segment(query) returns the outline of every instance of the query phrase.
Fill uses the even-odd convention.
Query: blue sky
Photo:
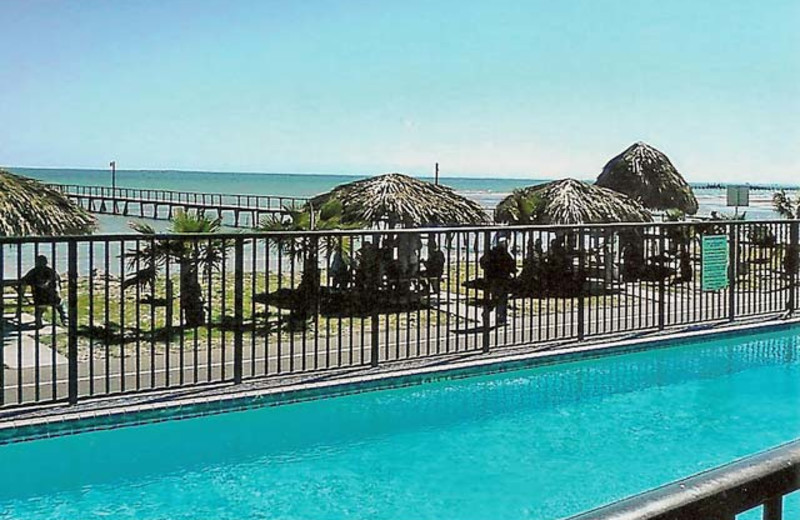
[[[124,168],[148,168],[280,172],[377,173],[395,171],[426,175],[439,160],[444,174],[544,178],[571,176],[593,178],[607,160],[637,139],[662,149],[691,181],[798,182],[800,164],[800,3],[796,0],[664,0],[324,1],[64,1],[8,0],[0,3],[0,165],[103,168],[113,158]]]

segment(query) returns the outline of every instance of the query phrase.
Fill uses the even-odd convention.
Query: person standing
[[[496,308],[497,325],[501,326],[507,324],[508,298],[511,282],[516,274],[516,262],[508,251],[507,237],[500,237],[496,245],[487,252],[480,260],[480,265],[484,272],[487,297],[492,307]]]
[[[60,295],[61,283],[61,279],[57,272],[48,265],[48,260],[46,256],[38,255],[35,261],[35,266],[24,275],[20,280],[20,290],[24,292],[25,286],[30,286],[34,302],[35,314],[35,320],[37,328],[42,326],[42,318],[45,308],[50,307],[56,310],[63,326],[66,322],[67,318]]]
[[[445,256],[442,250],[440,249],[436,240],[432,239],[429,242],[429,247],[428,258],[423,262],[426,268],[425,276],[427,277],[431,285],[432,293],[438,296],[441,290],[441,280],[444,274],[445,260]]]

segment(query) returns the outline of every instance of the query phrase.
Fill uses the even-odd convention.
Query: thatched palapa
[[[596,184],[628,195],[642,203],[647,208],[658,210],[669,210],[676,209],[688,214],[695,214],[698,209],[698,202],[691,188],[666,155],[653,147],[638,141],[606,164],[598,178]]]
[[[459,195],[451,188],[435,184],[397,173],[390,173],[338,186],[331,191],[313,198],[310,202],[317,210],[329,201],[336,200],[342,204],[342,222],[365,222],[370,224],[387,223],[390,227],[399,226],[409,227],[451,225],[476,225],[485,223],[490,219],[478,203]]]
[[[63,194],[33,179],[16,175],[0,169],[0,236],[65,235],[90,233],[97,223],[94,217],[71,201]]]
[[[565,225],[619,222],[648,222],[652,220],[651,215],[642,205],[625,195],[603,187],[592,185],[573,179],[563,179],[521,189],[501,201],[496,208],[495,218],[496,222],[519,224]]]

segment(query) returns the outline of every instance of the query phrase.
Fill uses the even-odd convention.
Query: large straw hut
[[[83,234],[91,232],[96,224],[95,218],[58,191],[33,179],[16,175],[4,170],[0,170],[0,236],[29,236],[38,235],[42,236]]]
[[[665,154],[644,142],[637,142],[607,163],[597,179],[596,184],[626,194],[642,203],[645,207],[655,210],[679,210],[687,214],[695,214],[698,209],[698,202],[691,188]]]
[[[636,201],[625,195],[609,189],[568,178],[532,186],[518,190],[501,201],[496,207],[495,220],[500,223],[523,224],[565,225],[622,222],[650,222],[652,218],[648,210]]]
[[[364,222],[370,225],[386,224],[390,227],[410,227],[460,225],[476,225],[485,223],[489,220],[488,216],[478,203],[456,193],[452,188],[428,182],[398,173],[390,173],[341,185],[329,192],[313,198],[310,202],[316,210],[330,201],[336,201],[342,205],[342,223]]]

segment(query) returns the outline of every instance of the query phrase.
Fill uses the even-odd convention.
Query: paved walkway
[[[69,362],[66,357],[56,351],[45,341],[40,340],[45,336],[51,337],[53,330],[52,325],[46,324],[37,328],[35,324],[35,316],[23,312],[18,321],[15,314],[7,314],[0,319],[4,319],[2,343],[3,355],[2,361],[5,368],[20,369],[26,369],[38,367],[50,367],[54,365],[65,365]],[[56,334],[66,333],[66,330],[58,326],[55,328]]]

